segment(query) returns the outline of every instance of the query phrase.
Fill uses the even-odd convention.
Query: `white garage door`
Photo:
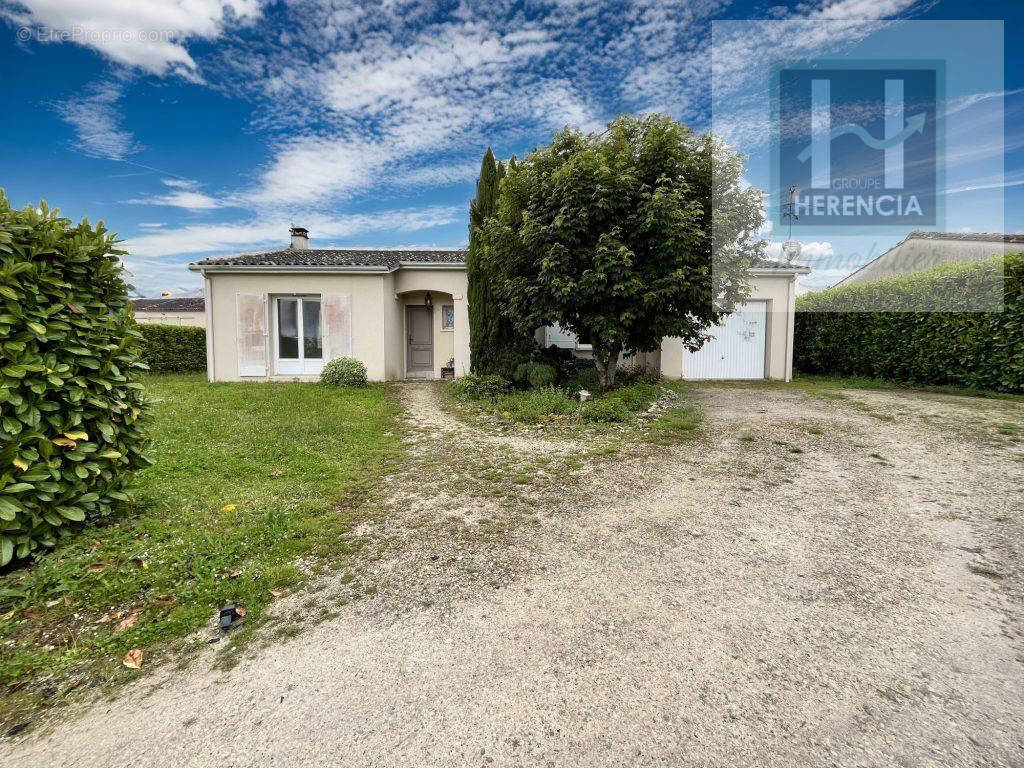
[[[765,375],[766,311],[767,301],[751,301],[737,306],[736,311],[725,318],[721,324],[708,330],[713,337],[698,351],[694,353],[684,349],[683,362],[683,378],[688,379],[763,379]]]

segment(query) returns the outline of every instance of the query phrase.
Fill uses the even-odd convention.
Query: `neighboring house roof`
[[[882,254],[839,281],[835,285],[846,285],[863,283],[923,271],[942,264],[980,261],[995,255],[1024,250],[1024,234],[982,233],[962,233],[919,231],[912,231],[904,239]]]
[[[201,297],[181,297],[179,298],[147,298],[133,299],[132,304],[135,312],[160,312],[164,313],[183,312],[205,312],[205,299]]]
[[[268,252],[241,254],[225,257],[204,259],[189,265],[190,270],[201,269],[209,267],[241,267],[274,268],[301,267],[351,269],[371,269],[382,271],[391,271],[403,265],[465,265],[466,250],[456,249],[416,250],[368,249],[324,249],[286,248]]]
[[[984,242],[1024,244],[1024,234],[1009,234],[984,232],[976,233],[962,233],[919,231],[912,231],[902,242],[912,239],[946,240]]]

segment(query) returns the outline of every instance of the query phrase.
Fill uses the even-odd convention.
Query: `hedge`
[[[795,322],[794,368],[802,373],[879,378],[915,384],[942,385],[1024,394],[1024,254],[991,257],[986,261],[942,266],[902,277],[836,288],[798,298]],[[1003,311],[971,312],[971,306],[990,306],[1001,297],[1003,301]],[[918,311],[863,311],[866,307],[910,308]],[[923,309],[939,306],[957,308],[965,311],[930,312]]]
[[[138,328],[143,337],[143,361],[148,365],[151,372],[162,373],[196,372],[205,371],[207,366],[206,349],[206,333],[204,328],[161,324],[140,324]]]
[[[135,328],[115,239],[100,222],[95,228],[84,220],[76,226],[43,204],[14,211],[0,191],[0,439],[0,565],[55,545],[58,538],[78,529],[78,523],[102,517],[129,498],[125,490],[135,471],[150,463],[143,453],[149,444],[143,425],[147,408],[139,375],[143,367],[139,358],[140,336]]]

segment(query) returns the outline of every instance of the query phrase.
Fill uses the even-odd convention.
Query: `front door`
[[[407,374],[412,376],[425,377],[432,375],[434,367],[433,354],[433,347],[432,308],[424,306],[407,306]]]

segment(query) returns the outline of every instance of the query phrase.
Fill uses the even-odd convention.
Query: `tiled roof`
[[[132,304],[135,312],[205,312],[205,299],[201,297],[179,297],[177,298],[147,298],[133,299]]]
[[[973,233],[963,233],[920,231],[912,231],[905,240],[914,239],[955,240],[966,241],[993,242],[1014,243],[1024,243],[1024,234],[1008,234],[983,232]]]
[[[803,265],[763,258],[757,260],[753,266],[756,269],[774,269],[787,270],[800,269]]]
[[[287,248],[269,252],[242,254],[225,257],[205,259],[195,262],[196,266],[222,266],[343,267],[379,267],[387,269],[397,268],[400,264],[409,262],[447,264],[465,262],[465,251],[457,249],[416,250],[322,249]]]

